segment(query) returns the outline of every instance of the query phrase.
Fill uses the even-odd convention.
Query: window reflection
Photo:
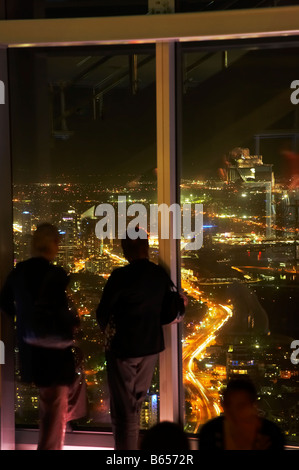
[[[298,107],[291,102],[291,84],[296,76],[298,64],[297,47],[280,49],[270,49],[192,50],[183,53],[182,124],[182,163],[181,202],[203,203],[204,216],[204,246],[196,252],[181,250],[181,270],[182,286],[189,295],[189,306],[186,314],[182,346],[185,395],[185,430],[195,433],[208,420],[221,414],[221,392],[228,379],[237,375],[250,375],[258,388],[260,412],[280,426],[290,443],[299,443],[299,377],[298,366],[291,362],[291,341],[299,337],[297,317],[299,296],[298,237],[299,194],[298,177]]]

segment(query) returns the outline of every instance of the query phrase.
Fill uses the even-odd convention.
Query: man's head
[[[232,379],[228,384],[223,394],[223,406],[225,415],[234,422],[238,422],[246,420],[256,414],[256,407],[257,393],[254,385],[249,378],[239,379]]]
[[[53,261],[56,256],[58,252],[59,247],[60,235],[58,229],[53,225],[49,223],[44,223],[39,225],[33,235],[32,240],[32,256],[40,256],[45,258],[49,260],[49,261]]]
[[[122,239],[121,243],[124,255],[126,259],[130,262],[138,259],[142,259],[149,258],[149,250],[148,235],[146,231],[139,228],[140,229],[127,230],[125,238]]]

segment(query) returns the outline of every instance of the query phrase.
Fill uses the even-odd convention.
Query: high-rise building
[[[253,380],[257,380],[259,376],[259,362],[255,356],[254,352],[250,349],[250,353],[247,345],[235,344],[229,346],[228,351],[226,357],[226,370],[227,380],[231,379],[232,377],[245,375],[249,375]]]
[[[30,212],[26,210],[22,212],[22,234],[30,235],[31,234],[32,222],[32,216]]]
[[[263,163],[263,157],[260,155],[250,155],[250,152],[248,148],[239,148],[239,147],[232,150],[229,155],[227,166],[227,178],[228,182],[233,182],[240,181],[245,183],[258,182],[271,182],[274,186],[274,180],[273,165]]]
[[[22,213],[21,220],[22,230],[21,234],[20,247],[20,259],[24,259],[22,260],[28,259],[31,255],[31,241],[32,219],[32,215],[29,210],[24,210]]]
[[[273,235],[273,231],[272,227],[274,222],[275,212],[273,192],[273,188],[275,184],[273,168],[273,164],[264,164],[262,155],[250,155],[250,152],[248,148],[234,148],[229,154],[227,165],[227,183],[240,183],[243,190],[259,190],[265,193],[265,203],[264,207],[266,231],[265,235],[268,239]]]
[[[73,264],[78,242],[78,221],[77,216],[74,209],[70,209],[68,212],[63,214],[59,227],[59,229],[61,236],[60,255],[61,261],[63,265],[68,270]]]
[[[140,424],[141,428],[146,429],[150,428],[156,424],[157,424],[158,420],[158,398],[157,394],[153,394],[151,395],[147,395],[147,396],[144,401],[142,406],[140,420]]]

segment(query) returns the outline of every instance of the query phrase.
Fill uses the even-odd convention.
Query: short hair
[[[32,243],[31,245],[33,254],[45,254],[49,252],[49,245],[54,242],[59,244],[60,239],[60,235],[57,227],[49,223],[41,223],[37,228],[33,234],[32,239]]]
[[[232,378],[228,383],[222,395],[222,401],[224,405],[227,403],[229,395],[234,392],[239,392],[239,391],[247,393],[249,397],[251,402],[254,403],[257,399],[258,396],[257,393],[255,386],[252,381],[248,376],[243,377],[245,378]]]
[[[133,259],[148,256],[149,244],[147,231],[137,227],[136,228],[127,230],[124,237],[121,241],[121,245],[123,250],[124,256],[128,259]],[[138,235],[136,239],[136,234]]]

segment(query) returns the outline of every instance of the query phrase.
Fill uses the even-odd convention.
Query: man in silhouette
[[[61,450],[63,446],[66,426],[67,421],[85,415],[84,386],[84,377],[80,383],[76,371],[76,363],[73,347],[73,336],[75,328],[79,326],[79,321],[74,311],[70,309],[66,292],[69,279],[63,268],[56,266],[52,263],[58,253],[60,237],[56,227],[47,223],[40,225],[34,233],[32,239],[32,257],[25,261],[19,262],[8,277],[0,295],[0,309],[9,315],[16,317],[21,379],[24,383],[33,384],[39,388],[40,428],[38,450]],[[39,315],[42,336],[37,337],[32,323],[33,313],[38,308]],[[77,400],[80,396],[83,400],[81,410]],[[48,329],[51,323],[56,333]],[[72,414],[70,413],[72,404]]]
[[[166,323],[167,301],[170,290],[170,280],[164,269],[149,260],[149,246],[146,232],[139,230],[139,238],[133,239],[127,233],[122,242],[123,253],[130,264],[114,270],[108,280],[96,313],[98,322],[106,337],[106,355],[111,414],[116,450],[138,450],[138,444],[140,413],[142,403],[150,386],[155,366],[160,352],[164,350],[164,342],[162,325]]]

